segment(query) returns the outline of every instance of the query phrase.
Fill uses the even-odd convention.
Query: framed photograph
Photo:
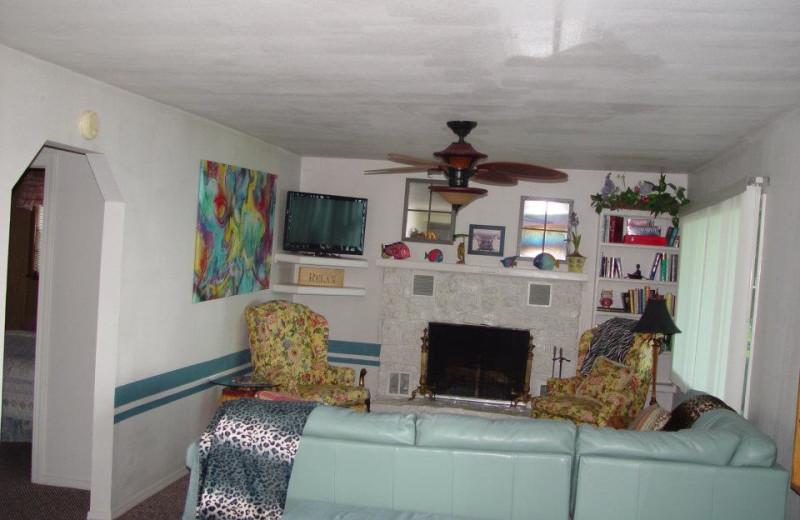
[[[505,226],[494,226],[471,224],[469,227],[469,243],[468,254],[473,255],[498,256],[503,256],[505,230]]]

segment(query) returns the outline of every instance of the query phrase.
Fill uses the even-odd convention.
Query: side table
[[[246,375],[233,377],[225,376],[209,380],[210,383],[224,387],[220,396],[219,403],[229,400],[247,397],[251,398],[255,397],[256,392],[262,389],[278,389],[279,385],[269,381],[257,380],[253,380],[251,373]]]

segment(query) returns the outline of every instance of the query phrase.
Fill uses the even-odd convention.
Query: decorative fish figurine
[[[550,254],[544,252],[537,255],[533,260],[533,265],[537,268],[541,270],[551,270],[558,265],[557,259]]]
[[[517,262],[517,256],[510,256],[502,259],[501,262],[504,267],[512,267],[516,266]]]
[[[396,242],[388,245],[382,246],[382,258],[393,258],[399,260],[405,259],[410,257],[410,251],[408,247],[405,243],[401,242]]]
[[[434,249],[425,253],[425,258],[430,262],[443,262],[443,252],[439,249]]]

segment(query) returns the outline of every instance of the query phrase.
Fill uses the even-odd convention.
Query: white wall
[[[40,338],[37,352],[41,368],[36,375],[47,379],[45,391],[38,401],[44,412],[43,421],[36,425],[37,439],[42,442],[36,449],[43,456],[37,482],[89,489],[91,470],[95,352],[97,321],[100,257],[104,202],[85,155],[59,151],[51,154],[47,171],[48,196],[46,202],[46,230],[48,238],[42,273],[50,297],[39,309],[40,322],[47,321],[48,325],[38,328]]]
[[[242,311],[247,304],[273,298],[271,293],[260,292],[198,304],[191,303],[197,196],[200,159],[209,159],[267,171],[278,175],[278,194],[276,236],[280,236],[285,190],[299,187],[300,157],[217,124],[140,97],[0,46],[0,175],[0,219],[9,222],[11,188],[46,141],[106,154],[126,204],[118,362],[116,369],[118,386],[246,348]],[[173,475],[181,467],[185,440],[198,434],[213,403],[203,395],[174,403],[117,424],[115,431],[114,506],[127,505],[155,482]],[[85,141],[77,134],[80,114],[89,108],[99,114],[100,130],[97,140]],[[8,226],[0,224],[0,273],[7,269]],[[4,315],[5,286],[0,289],[0,321]],[[195,403],[183,408],[184,401]]]
[[[407,174],[363,175],[365,170],[397,165],[390,162],[306,157],[302,161],[301,190],[369,198],[364,259],[369,259],[371,263],[380,258],[380,245],[401,240],[405,181]],[[584,271],[592,274],[595,264],[598,217],[591,206],[590,195],[600,191],[607,171],[566,170],[569,175],[568,181],[563,183],[539,183],[521,182],[515,187],[486,186],[488,195],[473,202],[460,210],[457,217],[456,233],[468,233],[470,224],[500,225],[506,227],[504,256],[515,255],[518,238],[520,199],[524,195],[574,200],[574,208],[580,219],[581,253],[588,257]],[[366,270],[347,270],[346,285],[363,285],[368,289],[365,297],[306,296],[295,298],[329,318],[332,339],[380,343],[380,319],[381,269],[373,266]],[[433,245],[408,242],[413,260],[422,261],[425,252],[435,247],[443,250],[445,263],[456,263],[456,247],[449,245]],[[592,294],[593,286],[590,280],[585,286],[579,330],[591,327],[591,309],[595,304]],[[467,255],[466,264],[500,266],[498,257]],[[625,178],[629,187],[641,180],[657,181],[658,174],[628,172]],[[669,174],[666,180],[682,186],[687,183],[686,174]],[[620,186],[622,181],[612,174],[615,182]],[[416,174],[417,178],[426,178],[426,174]]]
[[[690,190],[694,196],[705,196],[747,176],[769,176],[771,184],[764,190],[767,195],[761,282],[758,310],[758,320],[751,371],[750,416],[759,428],[775,440],[778,446],[778,462],[787,469],[791,466],[800,355],[797,345],[800,334],[800,321],[796,318],[800,305],[800,280],[793,271],[796,262],[791,261],[800,255],[800,243],[796,238],[800,212],[800,107],[746,138],[740,145],[690,175]],[[786,518],[800,518],[800,497],[789,490]]]

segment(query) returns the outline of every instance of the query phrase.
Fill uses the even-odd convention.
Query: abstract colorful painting
[[[260,171],[209,161],[201,161],[194,271],[193,302],[205,301],[269,288],[269,278],[272,260],[272,243],[274,223],[275,193],[275,175]]]

